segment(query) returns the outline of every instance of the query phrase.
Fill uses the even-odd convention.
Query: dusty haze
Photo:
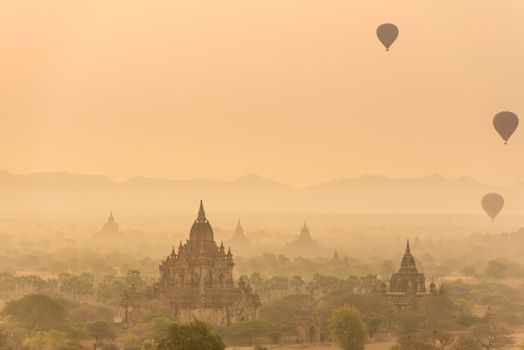
[[[16,173],[63,170],[84,174],[104,174],[119,182],[136,175],[169,177],[175,179],[212,178],[226,181],[253,172],[295,186],[312,185],[334,179],[379,174],[394,178],[427,176],[435,172],[450,177],[466,175],[492,184],[509,185],[524,179],[524,169],[518,161],[524,150],[522,132],[517,131],[506,147],[491,127],[491,117],[503,109],[524,115],[521,83],[524,77],[523,1],[337,1],[299,1],[158,1],[152,4],[135,1],[93,1],[81,3],[66,1],[27,2],[5,1],[0,4],[1,104],[0,156],[3,168]],[[401,31],[398,39],[387,54],[374,35],[377,24],[393,21]]]
[[[524,133],[522,124],[505,145],[491,123],[495,114],[508,110],[524,118],[524,0],[218,0],[138,1],[134,0],[44,1],[0,0],[0,323],[0,349],[40,350],[45,349],[173,349],[225,349],[208,341],[203,327],[183,321],[206,321],[230,349],[307,349],[426,350],[478,349],[524,350]],[[377,38],[375,29],[383,23],[396,24],[400,34],[387,53]],[[505,112],[496,119],[497,130],[507,139],[517,119]]]

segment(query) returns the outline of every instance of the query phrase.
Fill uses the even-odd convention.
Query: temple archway
[[[319,342],[318,335],[318,331],[315,326],[311,326],[308,331],[308,341],[310,344],[314,344]]]

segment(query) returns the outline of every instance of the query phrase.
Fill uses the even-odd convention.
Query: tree
[[[488,350],[501,349],[505,349],[511,346],[514,342],[511,336],[511,330],[495,321],[489,321],[475,326],[472,330],[472,335],[477,341],[481,345],[482,349]]]
[[[170,326],[168,337],[160,341],[158,348],[160,350],[224,350],[225,346],[221,338],[217,335],[213,333],[208,325],[200,321],[193,321],[192,323],[180,324],[175,323]]]
[[[464,276],[471,277],[475,276],[477,273],[475,268],[471,266],[465,266],[460,269],[460,273],[464,275]]]
[[[103,345],[102,350],[118,350],[120,349],[117,345],[111,343]]]
[[[0,329],[0,350],[8,350],[12,349],[9,338],[6,331],[4,329]]]
[[[293,276],[289,281],[289,285],[295,290],[295,294],[299,294],[300,290],[300,289],[304,287],[305,283],[301,276],[295,275],[297,276]]]
[[[395,328],[398,333],[411,333],[415,331],[415,330],[419,328],[422,321],[422,317],[421,315],[410,310],[404,310],[397,313],[394,317],[394,322]]]
[[[501,279],[505,278],[507,273],[508,267],[506,264],[498,260],[492,260],[490,261],[489,261],[487,266],[485,270],[485,275],[488,277],[496,279]]]
[[[4,294],[5,299],[9,299],[11,291],[12,292],[14,292],[17,282],[17,278],[13,275],[9,273],[0,273],[0,293]]]
[[[264,279],[260,273],[256,272],[253,272],[250,277],[247,278],[248,283],[252,285],[255,289],[255,290],[259,291],[263,290],[264,280]]]
[[[296,319],[296,315],[298,315],[302,309],[304,304],[305,296],[289,296],[279,300],[273,301],[265,303],[262,306],[259,313],[261,320],[274,324],[278,324],[283,326],[287,325],[291,325]]]
[[[140,271],[136,270],[132,269],[134,270],[129,270],[126,275],[126,278],[127,286],[132,289],[140,289],[143,285],[144,281],[143,283],[142,277]]]
[[[417,332],[405,333],[400,336],[398,340],[397,340],[400,346],[399,348],[403,350],[443,350],[447,348],[453,341],[453,337],[449,333],[438,331],[423,331],[421,332]]]
[[[105,275],[102,280],[97,287],[96,293],[97,299],[106,302],[110,300],[118,298],[124,291],[127,287],[127,280],[125,277],[121,277],[113,275]]]
[[[368,275],[361,277],[361,292],[364,293],[369,293],[375,291],[380,284],[380,280],[378,280],[377,276],[370,274],[368,274]]]
[[[423,317],[422,323],[425,328],[433,329],[438,328],[442,325],[450,322],[456,314],[456,307],[445,294],[441,295],[433,295],[427,298],[424,298],[420,301],[418,313]]]
[[[459,337],[453,345],[451,349],[454,350],[482,350],[481,346],[480,345],[475,338],[470,335],[472,334],[464,334]]]
[[[91,274],[87,273],[82,273],[81,275],[77,277],[76,286],[77,290],[77,294],[83,296],[87,299],[87,297],[94,294],[94,278]]]
[[[69,308],[68,319],[72,322],[76,324],[83,325],[95,321],[99,320],[103,320],[109,322],[113,321],[114,313],[113,309],[101,304],[100,305],[92,304],[79,304],[73,305]]]
[[[2,312],[4,315],[9,316],[11,320],[27,330],[27,334],[31,335],[40,331],[44,331],[56,328],[62,324],[65,320],[66,312],[62,306],[53,299],[45,295],[37,294],[29,294],[18,300],[8,302]]]
[[[329,324],[331,337],[345,350],[363,350],[367,337],[366,327],[361,318],[359,311],[353,307],[346,305],[334,311]]]
[[[465,326],[471,326],[475,321],[476,323],[477,318],[474,314],[474,309],[475,305],[469,300],[462,298],[458,298],[454,303],[457,310],[456,320],[460,325]]]
[[[246,337],[250,339],[250,344],[253,344],[253,337],[257,336],[266,335],[270,335],[277,331],[276,327],[271,324],[270,323],[258,320],[249,320],[251,321],[238,322],[231,326],[228,330],[231,334],[239,336]]]
[[[64,332],[56,330],[50,330],[52,331],[39,332],[35,335],[31,337],[24,340],[23,345],[23,350],[39,350],[43,349],[64,350],[80,350],[84,349],[76,340],[72,339]]]
[[[274,276],[272,278],[267,281],[271,290],[274,291],[279,291],[280,293],[280,298],[284,297],[283,296],[283,292],[287,290],[288,290],[288,280],[286,277]]]
[[[108,340],[112,340],[116,338],[116,334],[112,326],[108,322],[104,321],[95,321],[95,322],[88,324],[86,328],[88,332],[97,344],[102,340],[106,339]]]

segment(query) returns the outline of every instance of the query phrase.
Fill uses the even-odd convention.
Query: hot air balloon
[[[378,38],[382,44],[386,47],[386,51],[389,51],[389,47],[393,44],[397,37],[399,32],[398,28],[393,24],[389,23],[384,23],[378,27],[376,32]]]
[[[493,120],[493,124],[496,130],[499,134],[504,140],[506,145],[509,139],[514,132],[518,128],[519,120],[516,114],[507,111],[503,111],[495,115]]]
[[[504,207],[504,198],[500,194],[496,193],[488,193],[481,199],[481,204],[484,210],[488,215],[491,219],[493,221]]]

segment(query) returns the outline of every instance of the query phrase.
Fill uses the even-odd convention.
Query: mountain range
[[[247,175],[231,181],[200,179],[179,181],[165,178],[134,177],[122,182],[116,182],[104,176],[96,175],[82,175],[60,172],[19,175],[0,170],[0,213],[76,213],[113,210],[137,212],[170,212],[193,213],[200,199],[221,212],[337,212],[374,213],[458,213],[481,213],[480,198],[488,192],[498,192],[506,198],[505,213],[524,214],[524,182],[505,187],[492,186],[468,177],[446,178],[437,174],[427,177],[403,179],[392,179],[382,176],[365,176],[349,179],[341,179],[303,188],[297,188],[255,175]]]

